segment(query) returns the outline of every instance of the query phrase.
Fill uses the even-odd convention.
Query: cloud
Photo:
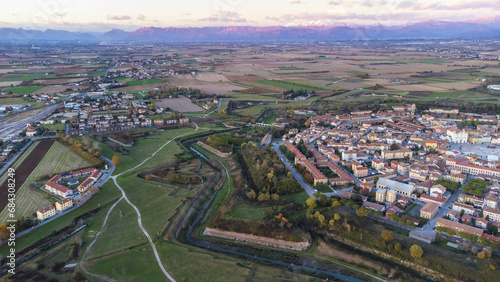
[[[136,19],[140,21],[142,21],[146,20],[146,18],[143,14],[139,14]]]
[[[397,4],[396,8],[400,9],[404,9],[416,11],[437,10],[445,10],[456,11],[470,9],[485,9],[490,8],[495,9],[500,8],[500,2],[498,1],[483,0],[475,1],[470,1],[450,4],[436,3],[416,3],[415,1],[405,0]]]
[[[65,17],[68,13],[57,13],[59,12],[52,14],[57,17],[61,18]]]
[[[290,3],[291,4],[300,4],[303,3],[299,0],[291,0]]]
[[[198,21],[209,22],[223,22],[227,23],[231,22],[236,23],[240,23],[247,22],[247,18],[242,18],[238,13],[229,11],[223,11],[221,10],[216,13],[211,15],[210,17],[206,18],[199,19]]]
[[[338,5],[342,4],[343,1],[341,0],[332,0],[327,4],[332,5]]]
[[[107,18],[107,20],[132,20],[132,17],[131,17],[127,15],[108,15]]]

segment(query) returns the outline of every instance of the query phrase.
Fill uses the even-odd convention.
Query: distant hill
[[[182,28],[172,27],[161,28],[157,27],[144,27],[132,32],[115,29],[105,33],[98,33],[72,32],[61,30],[47,30],[43,31],[6,28],[0,28],[0,40],[32,40],[89,41],[157,41],[161,42],[178,41],[267,41],[305,40],[307,41],[316,40],[398,39],[427,38],[472,38],[492,36],[498,36],[500,32],[500,17],[492,17],[460,22],[428,21],[408,25],[392,26],[345,26],[297,26],[293,27],[273,26],[264,27],[246,26],[202,27],[186,27]]]

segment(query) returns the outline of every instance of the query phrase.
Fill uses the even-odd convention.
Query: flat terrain
[[[180,98],[163,99],[158,102],[154,103],[159,107],[165,108],[169,108],[174,111],[185,112],[201,112],[204,110],[200,106],[193,104],[190,99],[181,96]]]

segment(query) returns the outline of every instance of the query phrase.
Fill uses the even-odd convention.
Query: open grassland
[[[265,212],[265,208],[252,206],[246,203],[242,203],[242,204],[237,205],[224,215],[224,217],[228,217],[233,218],[249,220],[254,221],[258,221],[264,218]]]
[[[146,85],[153,84],[162,83],[162,81],[157,79],[144,79],[140,80],[131,80],[127,81],[127,86],[133,86]]]
[[[283,66],[278,68],[280,69],[278,70],[302,70],[302,68],[295,67],[293,66]]]
[[[92,259],[106,254],[120,250],[124,250],[134,246],[147,244],[147,239],[142,232],[136,223],[137,219],[137,215],[135,211],[126,201],[122,200],[113,210],[110,214],[106,226],[99,235],[98,239],[92,247],[87,255],[87,259]],[[93,230],[93,232],[87,232],[88,240],[90,243],[98,230]]]
[[[32,74],[23,74],[25,75],[19,74],[10,74],[3,76],[5,77],[0,78],[0,82],[9,81],[27,81],[41,79],[55,78],[58,76],[51,74],[46,75],[43,73],[34,73]]]
[[[296,91],[301,89],[307,91],[316,91],[319,89],[315,87],[297,85],[293,85],[285,82],[269,80],[256,80],[252,82],[271,86],[289,90],[293,90]]]
[[[3,90],[5,91],[14,93],[19,94],[31,94],[44,88],[46,86],[19,86],[15,87],[12,87],[4,89]]]
[[[284,82],[294,84],[301,86],[304,86],[316,88],[320,88],[324,87],[324,85],[319,83],[315,83],[306,81],[298,80],[287,80]]]

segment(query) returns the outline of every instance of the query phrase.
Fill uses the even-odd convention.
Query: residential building
[[[49,206],[47,207],[37,211],[36,213],[39,220],[43,220],[53,216],[55,215],[55,210],[54,206]]]
[[[483,215],[485,218],[488,217],[490,221],[499,222],[500,222],[500,210],[489,207],[485,207],[483,210]]]
[[[498,195],[492,192],[489,192],[484,199],[484,205],[485,207],[489,207],[495,209],[497,209],[498,205]]]
[[[66,198],[64,199],[59,201],[55,203],[55,206],[56,210],[62,211],[73,206],[73,200],[70,198]]]
[[[464,214],[468,214],[473,215],[475,211],[475,209],[474,207],[467,204],[460,203],[458,202],[454,202],[453,205],[452,210],[456,211],[460,213],[461,213],[462,209],[464,212]]]
[[[489,223],[485,218],[477,218],[475,222],[475,226],[483,229],[486,229]]]
[[[376,201],[379,202],[385,203],[386,199],[386,194],[387,190],[382,188],[380,188],[376,190]]]
[[[441,196],[447,191],[447,188],[439,184],[432,186],[430,190],[430,195],[434,197]]]
[[[386,201],[387,203],[391,203],[391,204],[395,202],[396,201],[396,197],[397,195],[396,191],[391,189],[392,190],[388,190],[386,194]]]

